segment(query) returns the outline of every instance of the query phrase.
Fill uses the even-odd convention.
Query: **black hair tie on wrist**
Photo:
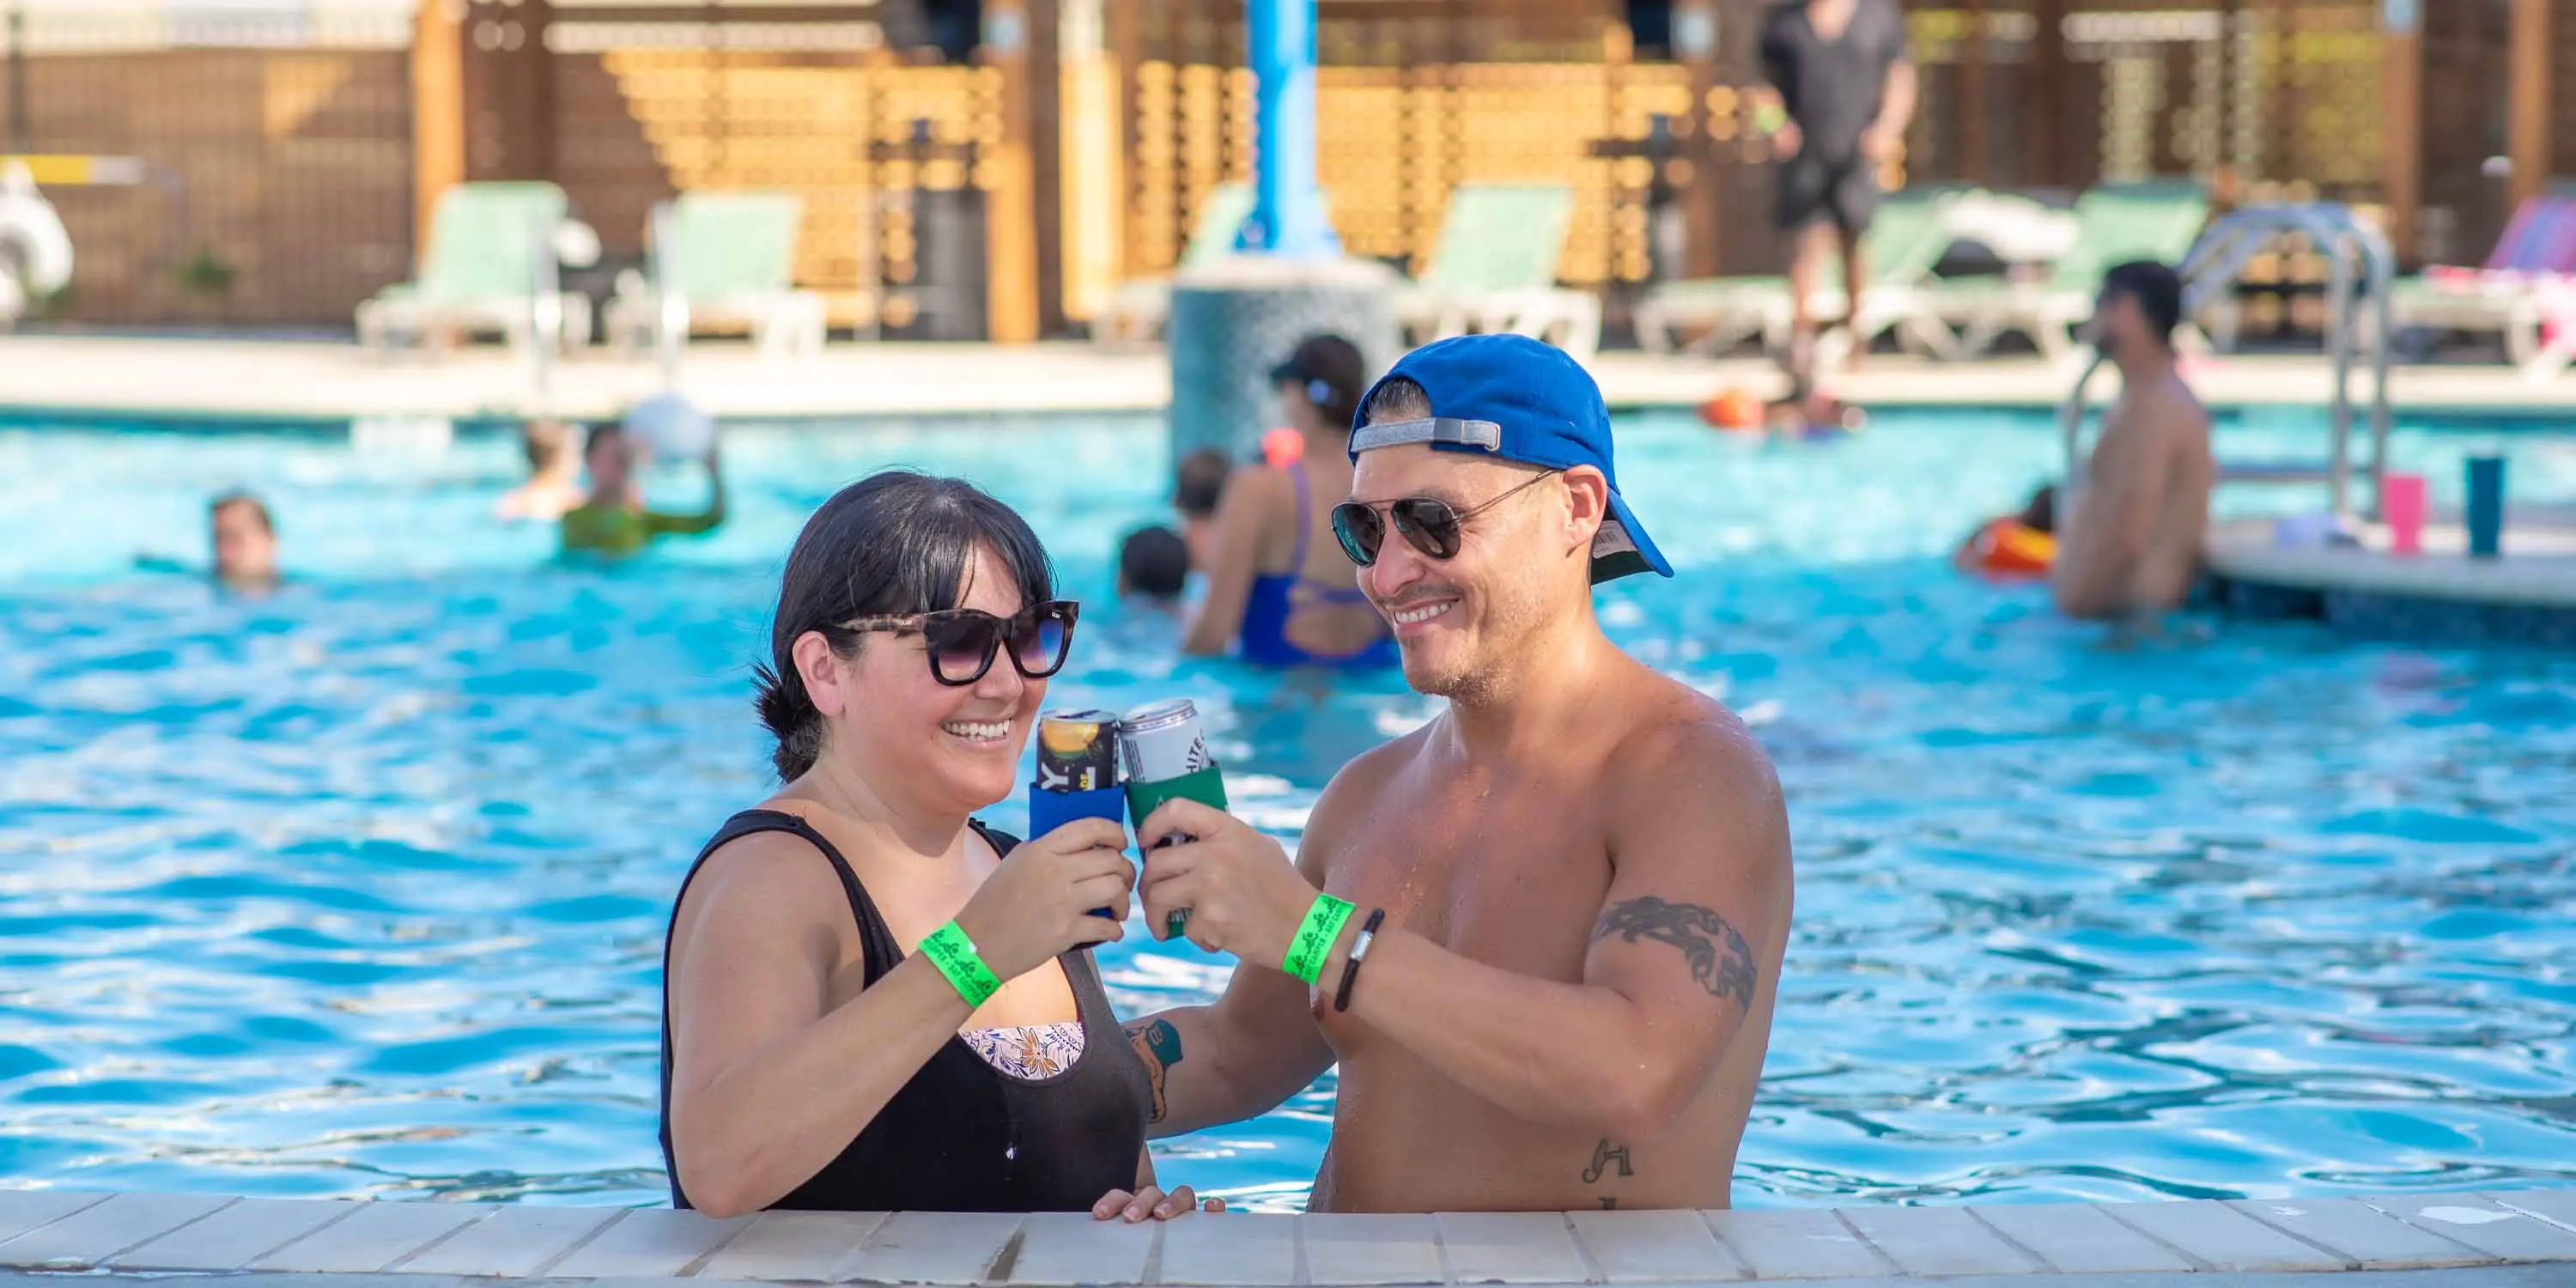
[[[1345,970],[1338,984],[1334,1000],[1334,1010],[1338,1013],[1347,1012],[1356,978],[1365,956],[1386,916],[1384,908],[1372,909],[1355,939],[1346,963]]]

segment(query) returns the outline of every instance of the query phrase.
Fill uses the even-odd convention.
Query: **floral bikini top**
[[[1085,1028],[1080,1020],[1041,1025],[1000,1027],[960,1031],[960,1037],[990,1066],[1010,1077],[1035,1082],[1062,1074],[1081,1058],[1085,1045]]]

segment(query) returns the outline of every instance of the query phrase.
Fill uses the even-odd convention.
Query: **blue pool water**
[[[1183,693],[1210,709],[1243,811],[1293,844],[1313,796],[1350,753],[1428,718],[1432,705],[1391,683],[1336,687],[1172,659],[1168,628],[1106,610],[1112,538],[1157,510],[1163,451],[1148,422],[747,428],[730,447],[737,520],[717,536],[612,572],[554,566],[549,534],[484,520],[517,465],[508,440],[355,451],[346,436],[0,428],[0,1183],[645,1204],[663,1199],[654,1134],[658,955],[668,897],[701,837],[769,788],[745,693],[779,561],[803,515],[839,483],[891,462],[972,475],[1030,514],[1091,610],[1057,703],[1112,706]],[[1683,576],[1604,589],[1605,621],[1626,647],[1744,711],[1780,765],[1797,837],[1798,918],[1763,1095],[1743,1150],[1739,1203],[2301,1194],[2576,1181],[2576,658],[2349,645],[2311,627],[2220,625],[2205,642],[2123,651],[2046,616],[2036,595],[1963,585],[1941,556],[1972,519],[2018,503],[2057,450],[2038,416],[1890,414],[1860,443],[1765,450],[1713,438],[1678,418],[1622,422],[1628,492]],[[1300,1204],[1329,1120],[1330,1078],[1267,1118],[1166,1144],[1164,1173],[1263,1207]],[[298,587],[250,601],[131,567],[138,551],[201,560],[203,498],[238,483],[274,499]],[[2456,490],[2458,456],[2493,439],[2513,452],[2517,496],[2576,498],[2576,448],[2472,427],[2402,433],[2398,452]],[[1105,954],[1116,1002],[1128,1012],[1212,995],[1225,968],[1192,952],[1130,942]],[[2231,454],[2302,454],[2315,421],[2283,413],[2228,426]]]

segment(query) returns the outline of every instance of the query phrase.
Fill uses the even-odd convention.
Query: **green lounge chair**
[[[793,287],[793,269],[803,211],[802,199],[792,194],[767,192],[692,192],[656,207],[649,228],[655,276],[676,299],[673,322],[683,339],[698,324],[748,329],[764,358],[819,353],[825,343],[827,316],[822,296]],[[609,305],[608,330],[629,353],[658,334],[661,299],[654,284],[638,273],[621,276],[617,295]]]
[[[1415,342],[1473,332],[1509,332],[1546,340],[1583,360],[1598,350],[1601,306],[1596,294],[1557,287],[1556,270],[1573,214],[1574,193],[1563,184],[1477,184],[1462,184],[1452,190],[1439,239],[1421,277],[1397,296],[1397,319]]]
[[[567,199],[560,186],[543,182],[480,182],[453,185],[441,194],[434,214],[430,240],[415,282],[391,286],[359,305],[354,318],[362,347],[389,347],[395,336],[421,337],[433,331],[451,330],[470,335],[498,332],[515,348],[534,345],[538,329],[556,332],[549,338],[560,347],[585,343],[592,327],[587,297],[561,291],[556,275],[558,232],[567,226]]]
[[[1789,280],[1778,274],[1666,281],[1648,290],[1634,315],[1640,344],[1654,353],[1675,352],[1681,330],[1701,332],[1687,347],[1697,353],[1720,354],[1757,335],[1773,350],[1786,349],[1793,317]],[[1862,296],[1863,315],[1849,327],[1854,336],[1873,338],[1893,325],[1914,325],[1920,315],[1910,308],[1894,308],[1893,291],[1928,279],[1955,238],[1946,214],[1957,192],[1912,187],[1889,195],[1862,240],[1870,281]],[[1837,319],[1850,311],[1839,256],[1835,256],[1826,283],[1815,288],[1809,300],[1811,316]],[[1924,338],[1931,348],[1946,342],[1937,337],[1916,337],[1909,332],[1908,341]]]
[[[2055,260],[2046,279],[2035,282],[1989,279],[1930,282],[1909,288],[1889,303],[1915,313],[1917,333],[1929,333],[1926,320],[1958,331],[1958,340],[1945,356],[1970,356],[1986,352],[2000,336],[2017,331],[2029,336],[2044,356],[2057,360],[2074,351],[2073,328],[2089,317],[2105,271],[2128,260],[2151,260],[2179,267],[2207,222],[2211,210],[2206,196],[2194,187],[2163,184],[2095,188],[2076,201],[2077,236],[2069,252]]]
[[[1162,329],[1169,312],[1171,278],[1168,274],[1131,279],[1121,284],[1092,323],[1092,339],[1103,344],[1141,343],[1152,340]],[[1240,228],[1253,212],[1255,197],[1249,185],[1228,182],[1213,186],[1201,203],[1192,232],[1181,253],[1176,269],[1200,267],[1231,254]]]

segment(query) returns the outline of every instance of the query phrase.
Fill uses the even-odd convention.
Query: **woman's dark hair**
[[[1308,397],[1327,423],[1349,429],[1369,383],[1365,358],[1353,343],[1337,335],[1316,333],[1303,340],[1285,361],[1272,370],[1273,384],[1300,383]]]
[[[855,657],[863,637],[839,625],[860,617],[908,615],[957,608],[979,549],[990,548],[1008,571],[1025,605],[1053,599],[1053,569],[1042,544],[1021,516],[968,481],[889,469],[845,486],[808,519],[787,559],[772,627],[770,661],[755,668],[757,714],[777,741],[771,762],[782,780],[793,780],[811,769],[823,746],[824,724],[793,663],[793,644],[808,631],[821,631],[839,657]]]

